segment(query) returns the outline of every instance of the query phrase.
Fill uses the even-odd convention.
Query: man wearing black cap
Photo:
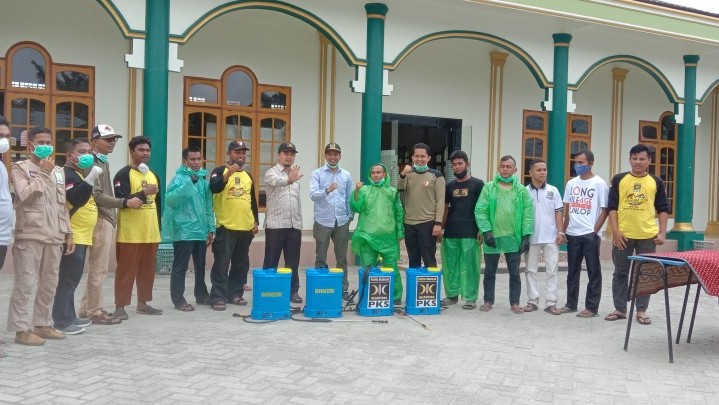
[[[265,254],[263,269],[277,268],[280,255],[284,254],[285,266],[292,269],[291,298],[292,303],[302,303],[303,299],[299,295],[299,278],[298,271],[300,255],[302,223],[299,180],[302,176],[299,166],[294,165],[297,149],[292,142],[281,143],[278,149],[278,163],[267,171],[265,175],[265,184],[267,199],[264,225],[266,237]]]
[[[247,303],[243,296],[249,269],[249,249],[251,242],[258,230],[258,209],[253,178],[244,168],[248,148],[243,141],[231,141],[228,146],[228,160],[226,164],[213,170],[210,176],[210,190],[214,194],[213,202],[217,228],[212,246],[214,262],[211,272],[212,289],[210,295],[210,304],[213,310],[226,310],[226,302],[237,305],[246,305]]]
[[[339,144],[332,142],[325,147],[325,154],[326,164],[312,172],[310,183],[310,197],[314,203],[314,216],[313,233],[316,243],[316,255],[315,268],[327,267],[327,253],[331,239],[333,243],[336,262],[336,266],[344,270],[343,283],[343,298],[347,301],[349,284],[347,277],[347,259],[346,255],[349,236],[349,228],[353,215],[349,205],[349,198],[353,190],[352,178],[348,171],[338,166],[341,158],[341,149]]]
[[[78,314],[80,318],[88,317],[94,324],[109,325],[121,322],[114,319],[104,310],[103,283],[108,270],[110,253],[117,223],[117,208],[128,208],[139,209],[143,204],[140,198],[134,197],[127,199],[115,198],[108,159],[108,155],[113,152],[117,139],[122,138],[110,125],[102,124],[94,127],[91,134],[93,152],[95,159],[93,164],[103,170],[94,182],[93,197],[98,209],[98,219],[93,232],[92,245],[88,250],[87,279]],[[84,175],[88,175],[93,168],[85,170]]]

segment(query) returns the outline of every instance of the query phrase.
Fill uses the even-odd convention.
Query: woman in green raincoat
[[[365,185],[361,182],[356,183],[355,191],[350,198],[350,206],[353,211],[359,214],[358,224],[353,234],[352,243],[352,249],[354,254],[360,257],[361,266],[375,266],[378,261],[378,255],[382,257],[384,266],[394,268],[394,275],[393,296],[396,303],[401,300],[403,290],[402,283],[397,264],[399,257],[399,243],[404,237],[404,210],[400,201],[398,191],[390,185],[390,179],[384,165],[376,164],[371,167],[369,176],[370,184]]]

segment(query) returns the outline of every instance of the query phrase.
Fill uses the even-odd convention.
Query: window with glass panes
[[[665,182],[666,192],[670,207],[670,217],[674,216],[674,204],[676,195],[675,184],[677,140],[677,125],[674,118],[674,114],[668,111],[661,114],[658,121],[639,121],[639,142],[648,146],[650,150],[651,163],[649,169],[649,173],[659,177]]]
[[[4,59],[0,59],[0,114],[6,117],[11,123],[10,151],[6,153],[7,158],[4,163],[9,167],[11,163],[28,158],[28,149],[27,130],[36,126],[48,127],[53,133],[55,165],[62,166],[66,163],[65,146],[70,139],[81,137],[89,138],[91,129],[94,124],[94,67],[88,66],[54,63],[46,50],[38,44],[30,42],[20,42],[9,48]]]
[[[201,148],[205,165],[208,171],[224,164],[227,158],[226,153],[228,144],[234,140],[242,140],[250,149],[247,155],[246,167],[255,180],[258,203],[261,209],[265,206],[266,197],[264,183],[264,173],[276,163],[276,152],[279,144],[290,140],[291,87],[259,84],[255,75],[250,69],[242,66],[234,66],[227,69],[219,79],[185,77],[184,119],[184,146],[193,145]]]
[[[583,151],[590,150],[591,144],[592,116],[586,115],[581,115],[569,113],[567,117],[567,149],[568,155],[567,166],[565,172],[565,178],[569,179],[577,176],[574,169],[575,159],[578,154]]]
[[[547,112],[539,111],[524,110],[523,115],[522,161],[523,163],[522,174],[523,172],[522,181],[526,185],[532,181],[529,175],[529,167],[531,162],[536,159],[541,159],[546,160],[546,147],[548,135],[548,116]]]

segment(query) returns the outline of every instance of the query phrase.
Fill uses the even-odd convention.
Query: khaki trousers
[[[159,243],[118,243],[116,245],[116,250],[117,268],[115,278],[115,306],[126,306],[130,304],[132,294],[133,286],[136,282],[137,290],[137,300],[140,302],[147,302],[152,301],[152,292],[156,269],[156,259]]]
[[[79,309],[79,314],[84,317],[100,314],[103,310],[104,301],[103,292],[103,283],[108,272],[110,251],[112,246],[115,233],[115,229],[112,223],[106,219],[99,217],[93,232],[92,244],[89,248],[88,259],[86,267],[87,271],[87,279]]]
[[[64,247],[60,244],[51,244],[30,240],[16,240],[12,248],[14,263],[14,283],[8,310],[8,321],[7,328],[8,332],[19,332],[31,330],[33,326],[53,326],[52,309],[58,280],[59,266]],[[29,317],[28,304],[36,286],[37,291],[35,296],[32,323]]]

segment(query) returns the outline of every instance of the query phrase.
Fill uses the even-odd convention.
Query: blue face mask
[[[97,158],[103,163],[107,163],[108,161],[108,156],[105,154],[100,153],[96,153]]]
[[[591,171],[591,167],[587,165],[583,165],[575,164],[574,167],[574,169],[578,176],[581,176]]]

